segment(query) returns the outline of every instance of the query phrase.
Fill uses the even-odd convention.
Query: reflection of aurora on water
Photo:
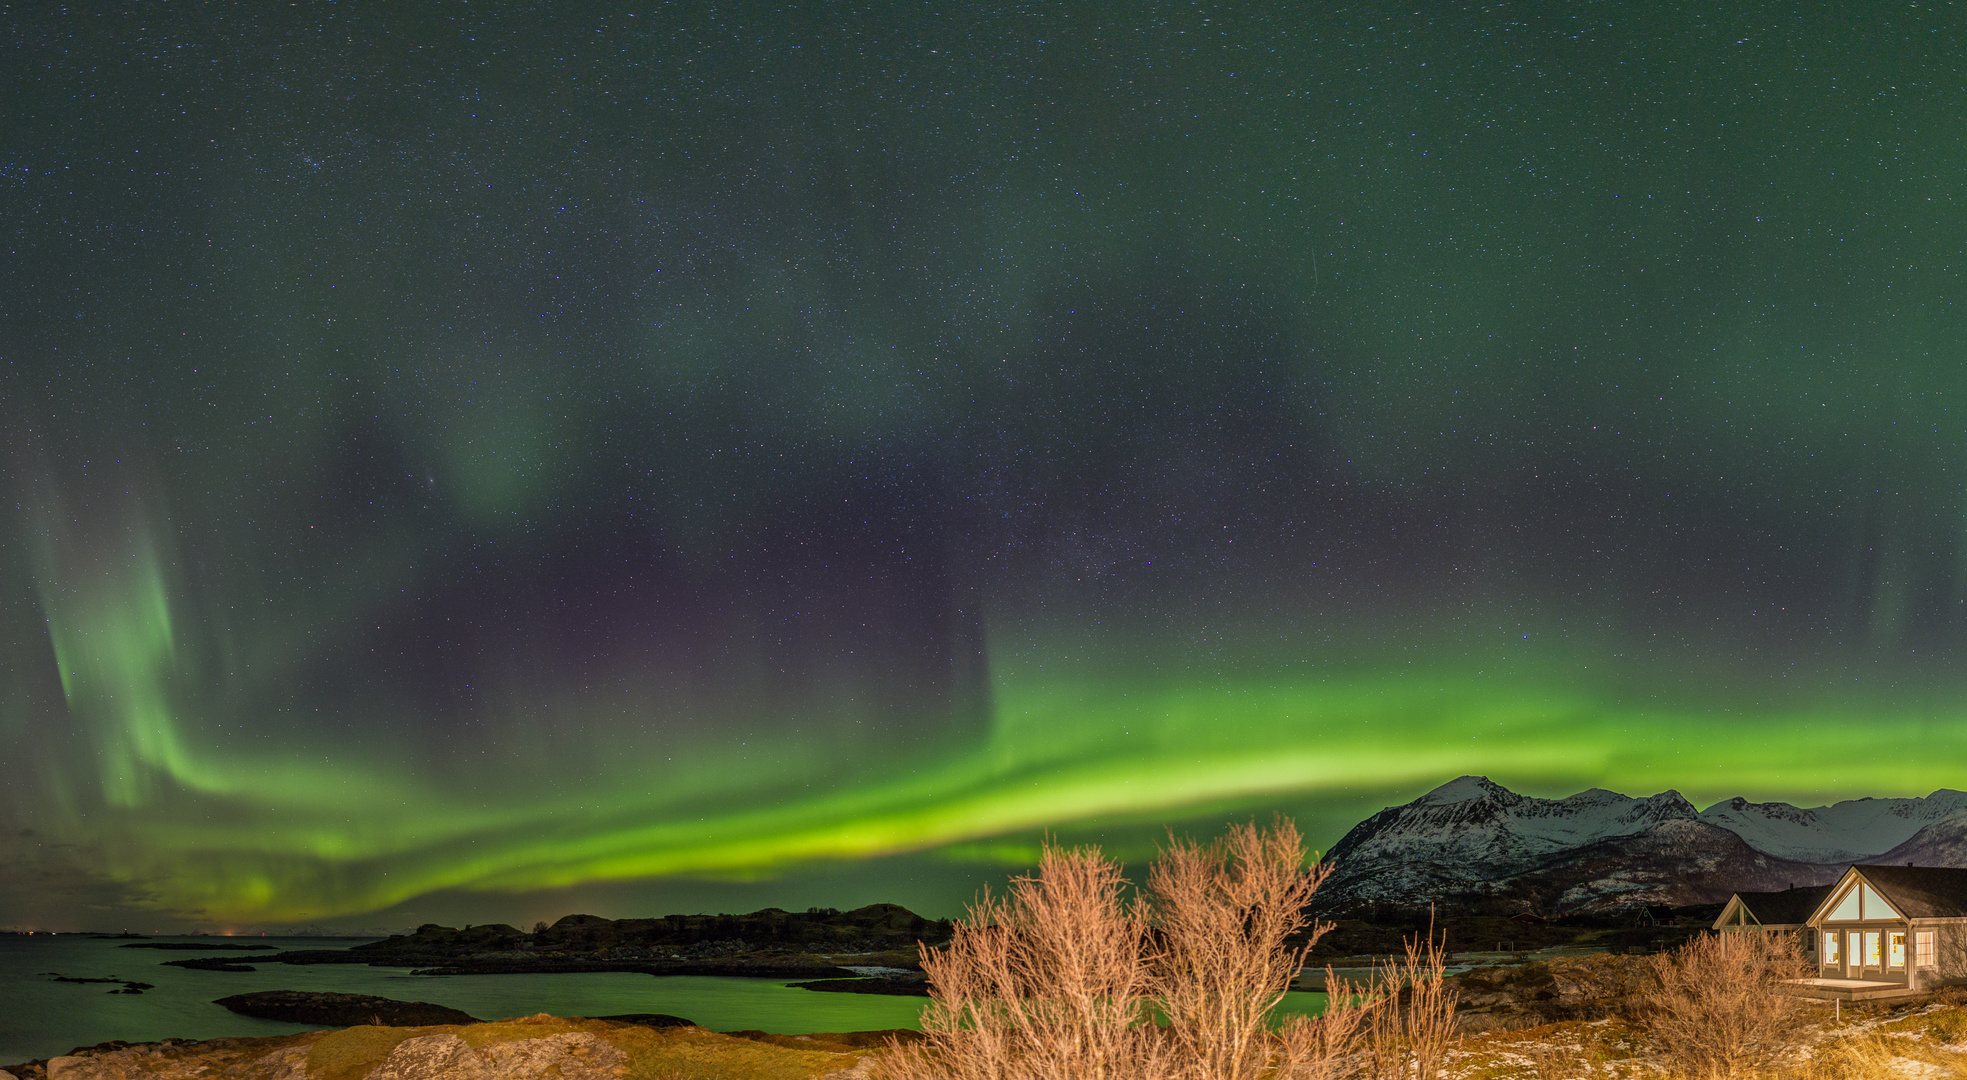
[[[0,683],[2,858],[31,860],[50,885],[0,882],[0,926],[96,911],[244,921],[350,918],[439,891],[515,894],[652,878],[742,883],[908,852],[965,887],[1018,862],[1045,828],[1146,848],[1160,823],[1293,811],[1322,845],[1348,822],[1466,772],[1547,796],[1589,787],[1797,801],[1924,793],[1959,781],[1963,558],[1954,243],[1930,115],[1899,99],[1893,152],[1932,160],[1911,174],[1833,149],[1883,129],[1819,70],[1882,81],[1950,58],[1797,33],[1837,62],[1759,72],[1751,97],[1687,107],[1581,89],[1639,77],[1619,57],[1669,41],[1691,70],[1734,78],[1748,54],[1730,43],[1681,40],[1670,16],[1617,13],[1620,55],[1569,51],[1552,99],[1527,92],[1481,14],[1441,12],[1445,32],[1412,51],[1391,11],[1283,29],[1258,12],[1209,24],[1221,56],[1171,55],[1118,72],[1093,25],[1053,27],[1042,51],[1011,17],[972,12],[958,29],[891,12],[876,46],[827,19],[723,38],[684,19],[653,28],[563,11],[477,25],[455,49],[399,52],[390,33],[293,48],[272,80],[227,27],[153,26],[242,66],[215,77],[84,33],[12,120],[27,157],[0,207],[17,255],[0,266],[0,417],[9,432]],[[708,74],[671,77],[704,48]]]

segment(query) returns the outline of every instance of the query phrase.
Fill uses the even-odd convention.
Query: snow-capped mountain
[[[1905,842],[1870,861],[1881,863],[1911,863],[1924,866],[1967,866],[1967,814],[1931,824],[1921,829]]]
[[[1679,904],[1718,902],[1737,890],[1760,890],[1829,882],[1853,861],[1912,861],[1927,865],[1967,865],[1967,793],[1943,789],[1926,798],[1854,800],[1812,809],[1734,798],[1699,812],[1675,790],[1639,799],[1596,788],[1556,800],[1522,796],[1484,777],[1463,776],[1401,806],[1387,808],[1353,828],[1325,857],[1333,873],[1319,893],[1318,907],[1336,911],[1368,900],[1413,903],[1469,901],[1487,896],[1554,912],[1621,907],[1632,903]]]
[[[1700,814],[1701,820],[1732,830],[1758,850],[1794,860],[1816,862],[1853,862],[1876,856],[1906,842],[1926,826],[1967,813],[1967,793],[1942,788],[1923,798],[1850,800],[1823,807],[1803,809],[1784,803],[1752,803],[1739,797],[1711,806]]]

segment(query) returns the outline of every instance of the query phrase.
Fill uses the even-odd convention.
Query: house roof
[[[1798,926],[1807,920],[1833,889],[1834,885],[1793,888],[1774,892],[1739,892],[1735,894],[1756,922],[1765,926],[1790,924]]]
[[[1967,917],[1967,868],[1905,866],[1890,864],[1854,864],[1851,869],[1860,873],[1897,909],[1909,918]]]

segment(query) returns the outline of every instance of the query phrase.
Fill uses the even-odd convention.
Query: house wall
[[[1934,986],[1967,984],[1967,919],[1915,919],[1915,929],[1933,929],[1936,933],[1936,968],[1919,972],[1919,987],[1926,988]]]
[[[1753,925],[1729,925],[1718,928],[1720,933],[1761,933],[1778,935],[1788,940],[1791,945],[1799,950],[1806,962],[1813,964],[1817,962],[1816,947],[1818,936],[1816,932],[1802,924],[1774,924],[1765,926]]]

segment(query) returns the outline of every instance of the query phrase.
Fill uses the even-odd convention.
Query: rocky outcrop
[[[173,966],[197,970],[229,972],[254,972],[258,969],[248,964],[242,964],[223,957],[203,957],[163,962],[165,966]]]
[[[214,1002],[236,1013],[262,1019],[329,1026],[360,1025],[416,1026],[479,1023],[477,1019],[462,1011],[426,1002],[407,1002],[367,995],[295,991],[265,991],[219,998]]]
[[[566,1080],[615,1080],[628,1059],[622,1051],[590,1032],[563,1032],[544,1037],[489,1044],[475,1049],[457,1034],[447,1032],[411,1037],[394,1046],[384,1060],[367,1073],[366,1080],[495,1080],[506,1077],[560,1077]]]
[[[663,976],[741,976],[784,980],[820,977],[847,977],[853,972],[831,962],[815,958],[785,958],[741,956],[711,961],[667,961],[588,959],[555,956],[515,957],[501,956],[465,957],[437,966],[412,969],[412,974],[435,976],[477,974],[525,974],[603,972],[627,972]]]
[[[817,980],[787,984],[792,987],[814,991],[904,996],[929,996],[930,990],[926,976],[920,973],[911,973],[903,975]]]
[[[1517,966],[1473,969],[1448,979],[1458,995],[1456,1018],[1458,1029],[1465,1034],[1519,1028],[1570,1020],[1596,1020],[1620,1014],[1652,986],[1651,964],[1643,956],[1598,955],[1537,961]]]
[[[696,1026],[692,1021],[669,1014],[653,1014],[639,1013],[612,1015],[598,1018],[598,1019],[657,1028],[685,1027]]]
[[[887,1041],[888,1032],[801,1036],[721,1035],[686,1024],[662,1026],[597,1019],[559,1018],[542,1015],[483,1024],[410,1027],[366,1026],[286,1036],[132,1044],[112,1043],[77,1050],[66,1056],[7,1067],[0,1080],[531,1080],[550,1076],[569,1080],[613,1080],[626,1074],[640,1076],[770,1077],[797,1080],[845,1079]]]

